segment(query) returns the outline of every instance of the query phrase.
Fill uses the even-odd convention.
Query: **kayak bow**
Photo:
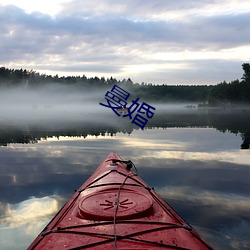
[[[168,204],[150,187],[132,169],[134,166],[131,161],[125,161],[115,153],[110,153],[91,176],[74,194],[71,198],[37,237],[28,249],[101,249],[149,249],[212,249],[189,224],[174,211],[172,207]]]

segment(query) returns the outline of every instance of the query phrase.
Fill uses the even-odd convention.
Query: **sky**
[[[124,1],[110,0],[45,0],[41,1],[27,0],[0,0],[0,67],[19,69],[32,69],[40,73],[63,76],[72,76],[103,77],[107,78],[114,77],[120,80],[130,78],[135,82],[143,82],[157,84],[216,84],[225,81],[229,82],[236,79],[240,79],[243,75],[242,64],[250,61],[250,0],[244,0],[224,0],[180,0],[176,1],[164,0],[128,0]]]

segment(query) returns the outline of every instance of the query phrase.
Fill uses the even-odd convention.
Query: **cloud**
[[[244,60],[250,60],[246,55],[242,59],[240,49],[245,46],[249,50],[250,33],[249,29],[250,15],[246,8],[248,2],[242,1],[243,8],[237,6],[233,10],[234,1],[183,1],[167,2],[159,0],[155,1],[133,1],[119,2],[111,0],[101,1],[83,1],[76,0],[65,3],[63,9],[54,16],[39,12],[27,12],[23,9],[12,5],[0,6],[0,37],[1,41],[0,48],[1,57],[0,62],[3,66],[30,68],[44,72],[80,74],[88,73],[92,75],[105,76],[112,76],[122,78],[135,77],[135,81],[150,81],[154,83],[164,83],[167,79],[171,83],[181,82],[214,83],[226,80],[233,80],[241,77],[240,66]],[[233,59],[228,57],[228,48],[235,51]],[[239,66],[231,71],[232,63]],[[199,70],[207,72],[201,77]],[[221,63],[224,67],[215,67]],[[203,64],[210,65],[204,68]],[[194,67],[198,71],[192,71]]]
[[[75,15],[91,17],[94,16],[119,16],[125,17],[130,16],[131,18],[144,20],[155,19],[160,19],[164,17],[164,19],[181,18],[195,15],[200,16],[200,13],[208,13],[217,9],[229,12],[231,10],[236,11],[240,11],[242,9],[245,7],[244,3],[248,6],[247,0],[244,0],[240,3],[242,4],[240,10],[239,9],[239,5],[235,7],[233,0],[229,1],[224,0],[216,1],[211,1],[207,0],[203,1],[194,0],[188,1],[183,0],[175,1],[168,1],[156,0],[154,1],[146,0],[142,2],[141,0],[130,0],[119,2],[112,0],[106,0],[102,1],[94,0],[93,1],[89,0],[83,2],[79,0],[70,1],[64,4],[65,8],[60,12],[66,15]]]

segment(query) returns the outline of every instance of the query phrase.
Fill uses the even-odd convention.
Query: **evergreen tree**
[[[248,82],[250,82],[250,64],[249,63],[245,63],[241,65],[243,66],[242,67],[244,72],[243,77],[242,76],[243,81]]]

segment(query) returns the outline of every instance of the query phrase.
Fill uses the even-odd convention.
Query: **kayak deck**
[[[75,193],[72,197],[38,236],[28,249],[122,249],[209,249],[213,249],[203,241],[197,232],[186,222],[149,186],[131,169],[133,165],[131,161],[125,161],[115,153],[110,153],[93,174]]]

